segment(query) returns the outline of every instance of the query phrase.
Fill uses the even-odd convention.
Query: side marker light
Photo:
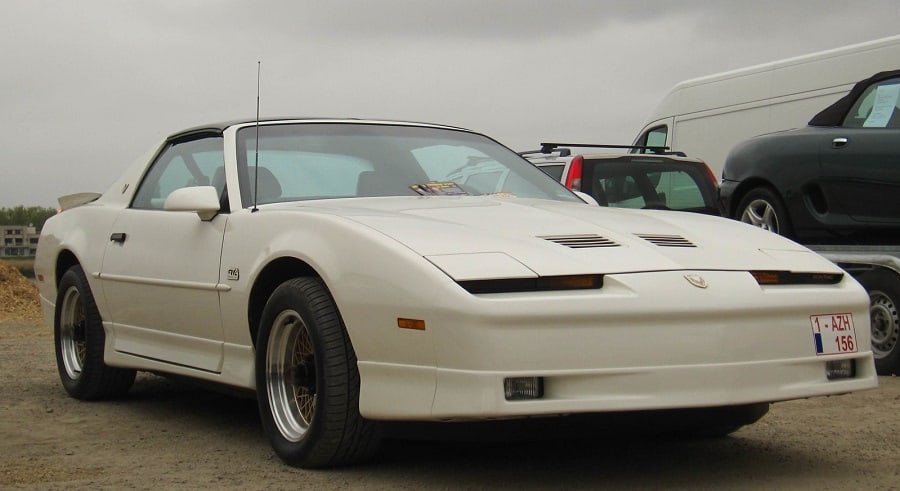
[[[418,319],[398,318],[397,323],[398,327],[404,329],[420,330],[422,331],[426,330],[425,321]]]

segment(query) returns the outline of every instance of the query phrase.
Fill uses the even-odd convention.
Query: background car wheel
[[[58,370],[63,386],[72,397],[84,400],[92,400],[118,396],[127,392],[134,382],[136,372],[132,370],[113,368],[106,365],[103,358],[105,335],[100,315],[85,275],[81,267],[76,265],[70,268],[62,277],[58,288],[54,324],[55,347]]]
[[[759,187],[751,190],[741,199],[734,218],[746,223],[768,230],[790,238],[793,234],[786,208],[777,192],[768,187]]]
[[[263,426],[277,455],[287,464],[309,468],[343,465],[367,460],[374,452],[377,445],[376,424],[359,416],[359,376],[356,356],[334,301],[322,282],[316,278],[291,279],[277,287],[264,307],[256,348],[256,371],[257,397]]]
[[[897,311],[900,306],[900,276],[884,270],[874,270],[860,275],[859,280],[869,293],[870,302],[871,340],[876,368],[879,375],[900,374],[900,331],[900,316]]]

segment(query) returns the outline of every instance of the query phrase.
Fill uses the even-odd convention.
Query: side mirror
[[[215,217],[220,208],[220,203],[218,193],[215,187],[211,186],[192,186],[178,189],[170,193],[166,199],[163,206],[164,210],[171,211],[188,211],[197,213],[202,221],[208,221]]]

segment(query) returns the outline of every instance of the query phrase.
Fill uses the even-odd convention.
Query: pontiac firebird
[[[772,402],[868,389],[877,386],[869,338],[868,297],[861,287],[833,264],[789,240],[742,223],[682,212],[604,208],[569,190],[496,141],[466,129],[428,124],[360,120],[297,119],[233,122],[177,132],[101,194],[84,193],[61,198],[62,211],[44,225],[35,263],[44,316],[53,330],[58,370],[65,391],[79,400],[111,398],[129,391],[138,370],[187,377],[255,391],[264,428],[277,455],[289,465],[320,467],[358,462],[374,454],[382,421],[457,421],[660,410],[719,410],[692,428],[699,433],[724,435],[763,416]]]

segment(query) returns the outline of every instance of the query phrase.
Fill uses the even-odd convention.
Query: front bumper
[[[694,288],[684,278],[685,270],[606,276],[603,288],[597,291],[553,292],[471,296],[462,308],[440,305],[426,321],[436,355],[436,366],[404,365],[382,360],[360,361],[361,389],[360,406],[363,416],[375,419],[444,420],[497,418],[594,412],[709,407],[777,401],[849,392],[878,386],[869,345],[868,299],[863,289],[849,276],[836,285],[795,285],[762,287],[746,272],[701,271],[710,288]],[[817,355],[809,316],[830,313],[850,313],[854,321],[858,351],[827,356]],[[505,400],[504,379],[510,377],[543,377],[543,397],[531,400]],[[852,379],[827,380],[825,368],[827,360],[855,359],[856,374]]]

